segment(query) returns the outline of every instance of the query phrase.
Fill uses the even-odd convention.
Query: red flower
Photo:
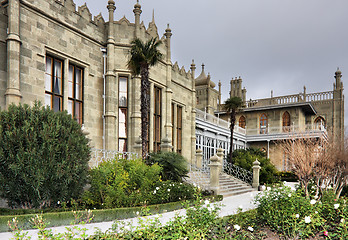
[[[324,236],[328,236],[328,231],[325,230],[324,232]]]

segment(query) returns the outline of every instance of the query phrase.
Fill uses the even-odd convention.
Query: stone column
[[[210,158],[211,163],[209,164],[210,170],[210,191],[211,189],[214,193],[214,195],[218,195],[220,194],[219,179],[219,172],[221,168],[221,164],[219,163],[219,159],[215,154],[214,156]]]
[[[201,169],[202,168],[203,168],[202,162],[203,158],[203,151],[201,149],[197,149],[196,152],[196,163],[195,163],[197,167]]]
[[[161,151],[164,152],[172,152],[172,148],[171,141],[168,137],[167,135],[166,137],[162,139],[161,144]]]
[[[109,13],[109,26],[107,44],[107,56],[106,73],[105,78],[106,76],[106,102],[105,125],[105,134],[106,150],[116,150],[117,147],[116,142],[116,99],[115,95],[117,94],[116,87],[116,79],[114,59],[115,46],[114,33],[114,12],[116,8],[114,0],[109,0],[107,6]]]
[[[196,116],[196,106],[197,102],[196,98],[195,81],[195,71],[196,67],[194,61],[195,60],[192,60],[191,69],[190,67],[191,73],[191,79],[192,97],[191,116],[191,154],[192,162],[195,157],[196,141],[196,124],[195,120]],[[202,164],[199,165],[202,166]]]
[[[8,15],[8,33],[6,41],[7,41],[7,88],[5,93],[6,101],[6,108],[12,103],[17,105],[19,104],[22,96],[20,90],[20,49],[21,41],[19,32],[20,26],[20,5],[19,0],[8,0],[8,10],[7,8]]]
[[[257,159],[254,163],[253,161],[253,180],[252,187],[254,188],[258,188],[259,184],[260,168],[261,170],[260,163]]]
[[[220,173],[223,172],[223,163],[224,153],[224,149],[219,148],[218,150],[217,148],[217,155],[219,159],[219,163],[221,164]]]
[[[171,80],[172,76],[171,73],[172,69],[171,56],[171,38],[172,34],[168,24],[164,34],[165,38],[166,52],[166,84],[166,88],[164,94],[164,108],[162,108],[163,112],[162,111],[163,116],[165,116],[163,120],[165,121],[164,128],[164,135],[166,139],[162,139],[162,142],[166,141],[167,143],[166,149],[163,149],[163,151],[172,151],[172,145],[171,145],[174,141],[172,138],[171,140],[173,128],[171,121],[171,112],[172,94],[173,92],[171,88]],[[161,149],[162,151],[162,146]]]
[[[137,2],[134,6],[133,13],[134,11],[135,19],[135,30],[134,34],[135,38],[139,38],[140,22],[140,16],[142,12],[141,7],[140,3],[139,5],[139,0],[137,0]]]
[[[139,138],[136,138],[134,148],[134,152],[138,154],[138,158],[141,158],[142,156],[142,142],[141,137],[137,137]]]

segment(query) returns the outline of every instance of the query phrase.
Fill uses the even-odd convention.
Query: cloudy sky
[[[178,61],[179,67],[184,66],[187,71],[193,58],[198,68],[197,76],[200,72],[200,65],[204,62],[206,71],[211,73],[212,80],[217,83],[220,79],[223,86],[223,100],[228,97],[229,83],[232,78],[241,76],[247,91],[247,99],[253,99],[269,97],[272,89],[275,96],[302,93],[304,84],[307,89],[307,93],[333,90],[334,74],[338,66],[342,72],[344,86],[348,86],[348,25],[348,0],[221,0],[209,1],[187,0],[140,0],[143,12],[141,17],[147,27],[152,18],[153,8],[155,13],[155,20],[159,30],[159,35],[162,36],[168,22],[172,30],[172,62]],[[115,0],[116,4],[115,20],[121,19],[124,15],[134,23],[133,7],[137,0]],[[74,0],[78,7],[86,2],[92,14],[97,15],[100,11],[107,22],[108,18],[106,6],[108,0]],[[348,121],[348,115],[345,122],[347,127]]]

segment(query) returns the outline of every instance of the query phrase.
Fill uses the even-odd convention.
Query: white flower
[[[156,187],[156,190],[159,190],[159,187]]]
[[[345,221],[343,218],[339,221],[342,223],[346,222]]]
[[[295,187],[291,187],[292,192],[293,191],[296,191],[296,188]]]
[[[316,202],[316,200],[312,199],[310,202],[311,205],[314,205]]]
[[[271,187],[267,187],[266,190],[271,190]]]
[[[170,189],[167,189],[168,192],[170,192]]]
[[[339,208],[340,204],[334,204],[334,208],[337,209]]]
[[[156,190],[154,190],[153,194],[156,194]]]
[[[60,201],[58,201],[57,203],[59,206],[60,202]]]
[[[138,212],[137,210],[136,215],[139,215],[139,211]]]
[[[234,224],[234,229],[238,231],[238,229],[239,231],[241,227],[240,226],[236,224],[235,226]]]
[[[291,197],[293,195],[289,194],[288,193],[288,197]]]
[[[315,211],[316,214],[318,214],[318,211]]]
[[[206,205],[210,204],[209,200],[205,200],[204,203]]]
[[[311,221],[311,220],[310,216],[306,216],[305,219],[305,223],[310,223]]]
[[[315,194],[314,199],[318,199],[318,195],[316,195]]]
[[[249,225],[248,230],[252,232],[253,231],[255,230],[250,226]]]
[[[299,218],[299,214],[296,214],[295,217],[298,218]]]
[[[125,226],[124,229],[124,230],[129,231],[130,229],[130,227],[129,226]]]

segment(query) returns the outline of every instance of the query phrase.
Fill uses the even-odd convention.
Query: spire
[[[335,71],[335,75],[336,82],[335,86],[335,89],[340,89],[342,88],[343,90],[343,85],[341,81],[342,73],[339,68],[338,66],[336,73]]]
[[[152,18],[152,22],[155,23],[155,10],[153,8]]]
[[[195,74],[196,66],[194,62],[194,59],[192,59],[191,68],[190,67],[192,74],[192,78],[195,79]]]
[[[172,35],[171,30],[169,26],[169,24],[167,24],[167,29],[165,30],[165,34],[163,34],[167,37],[165,38],[170,38]]]

